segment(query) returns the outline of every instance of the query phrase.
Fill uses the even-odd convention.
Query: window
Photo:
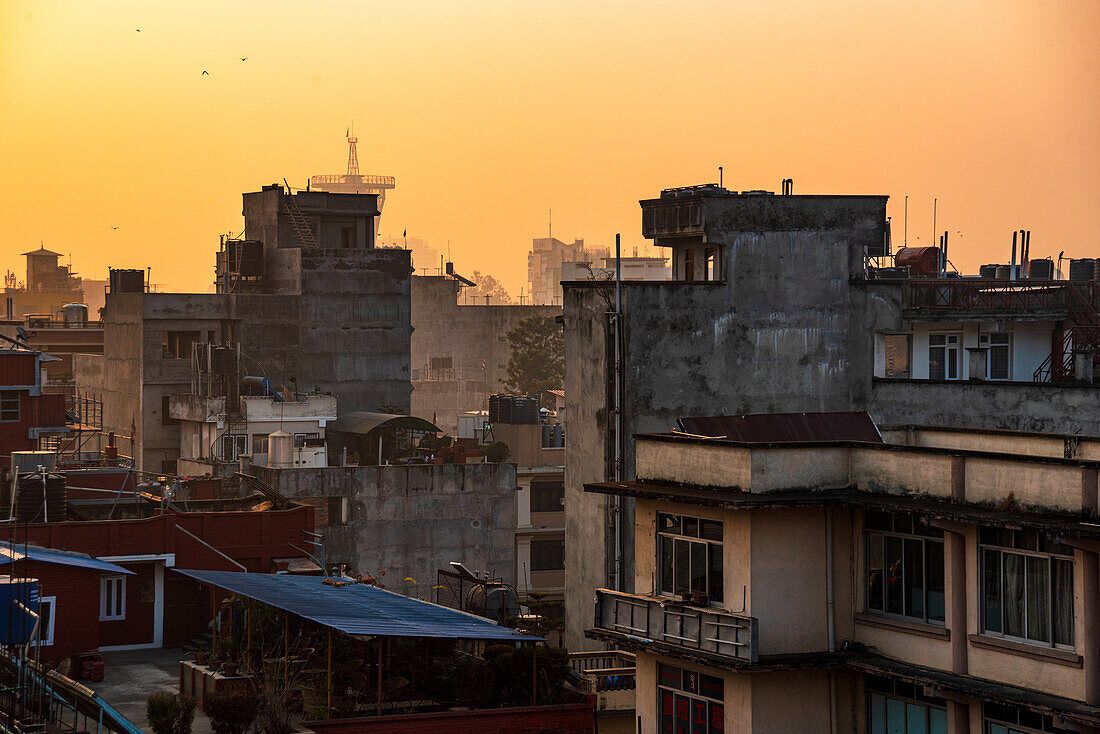
[[[120,620],[125,619],[125,598],[126,576],[109,576],[101,578],[100,620]]]
[[[327,509],[327,525],[347,525],[347,498],[342,496],[329,496],[326,501]]]
[[[929,623],[943,624],[945,619],[944,551],[943,531],[922,525],[919,519],[907,514],[867,511],[864,519],[865,535],[866,612],[910,618]]]
[[[200,341],[201,331],[163,331],[162,346],[162,359],[191,359],[192,344]]]
[[[252,436],[252,452],[254,455],[261,454],[267,454],[269,445],[268,440],[268,435],[261,435],[257,434]]]
[[[39,611],[38,634],[34,644],[42,646],[49,646],[54,644],[55,615],[56,597],[51,596],[39,598]]]
[[[564,481],[534,481],[531,485],[530,511],[534,513],[553,512],[563,512]]]
[[[531,562],[531,568],[532,572],[541,571],[551,571],[564,570],[564,538],[554,540],[532,540],[530,544]]]
[[[162,395],[161,416],[161,426],[167,426],[178,425],[180,421],[171,417],[170,412],[170,395]]]
[[[871,676],[866,676],[868,729],[868,734],[947,734],[947,702],[942,699],[924,695],[920,687],[908,683]]]
[[[1012,706],[988,703],[983,703],[983,734],[1068,734],[1072,730],[1055,726],[1053,717],[1021,708]]]
[[[703,276],[705,281],[715,281],[718,279],[717,274],[717,262],[714,248],[705,248],[704,253],[704,271]]]
[[[341,226],[340,230],[341,244],[341,249],[351,249],[355,247],[355,226]]]
[[[910,366],[910,334],[885,334],[884,338],[885,358],[885,378],[907,378],[911,377]]]
[[[20,391],[10,390],[0,391],[0,421],[8,422],[20,420],[20,401],[21,395]]]
[[[244,434],[227,434],[222,436],[220,440],[221,446],[221,460],[226,461],[236,461],[242,455],[246,454],[246,450],[248,436]]]
[[[709,601],[721,602],[723,597],[723,586],[722,525],[721,521],[658,513],[659,590],[664,594],[702,593],[707,595]]]
[[[311,433],[296,433],[294,436],[294,444],[296,448],[302,448],[306,446],[308,442],[316,441],[320,439],[320,434],[315,432]]]
[[[1009,380],[1011,373],[1010,357],[1011,353],[1011,333],[992,333],[983,335],[979,339],[981,346],[988,346],[988,380]]]
[[[959,379],[959,334],[944,334],[929,334],[929,379],[936,380],[952,380]]]
[[[1037,644],[1073,649],[1075,644],[1074,626],[1073,560],[1072,548],[1052,541],[1045,535],[1033,530],[1014,530],[995,528],[981,528],[979,538],[979,552],[982,589],[982,632],[987,635],[1010,638]]]
[[[658,663],[658,734],[719,734],[724,732],[724,682],[721,678]]]

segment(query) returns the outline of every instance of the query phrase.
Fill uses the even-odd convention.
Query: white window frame
[[[50,612],[49,617],[46,621],[39,617],[39,623],[38,639],[32,641],[32,645],[45,647],[54,645],[54,637],[56,613],[56,596],[47,596],[39,598],[39,613],[41,616],[41,605],[45,602],[50,604]],[[44,624],[45,634],[42,633]]]
[[[1013,371],[1013,336],[1012,332],[1004,331],[1006,332],[994,332],[984,333],[980,335],[979,344],[982,347],[988,347],[987,360],[986,379],[991,380],[1004,381],[1008,381],[1012,379]],[[996,347],[1004,347],[1007,351],[1007,374],[1003,377],[996,377],[992,376],[993,361],[992,357],[994,348],[993,337],[1006,338],[1005,342],[997,344]]]
[[[963,371],[962,358],[962,346],[963,336],[961,332],[953,331],[949,332],[933,332],[928,335],[928,379],[961,380]],[[933,349],[944,349],[944,378],[933,377],[931,372],[932,354]],[[950,375],[949,367],[950,363],[949,356],[953,350],[955,354],[955,376]],[[944,337],[944,345],[934,345],[931,340],[935,337]],[[954,337],[954,343],[949,342]]]
[[[101,576],[100,591],[100,621],[122,620],[126,619],[126,576]],[[108,598],[113,599],[121,599],[121,609],[108,609]],[[116,585],[120,587],[120,592],[113,591]]]

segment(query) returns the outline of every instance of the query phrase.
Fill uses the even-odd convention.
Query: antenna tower
[[[359,176],[359,171],[356,146],[357,138],[349,127],[347,138],[349,147],[347,173],[348,176]]]

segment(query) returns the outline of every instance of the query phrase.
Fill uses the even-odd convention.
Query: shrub
[[[151,694],[147,700],[147,717],[148,723],[154,734],[190,734],[195,710],[195,702],[192,698],[177,694],[164,692]]]
[[[511,452],[507,444],[501,441],[496,442],[483,446],[481,450],[482,455],[490,462],[495,463],[505,462],[509,457]]]
[[[204,710],[210,721],[211,728],[214,734],[244,734],[251,726],[256,718],[259,709],[260,701],[256,695],[232,692],[209,693],[204,699]]]

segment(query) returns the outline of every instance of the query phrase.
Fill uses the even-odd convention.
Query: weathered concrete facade
[[[471,570],[490,572],[514,584],[517,475],[514,463],[395,466],[332,467],[321,469],[276,469],[253,466],[256,475],[287,497],[328,509],[324,522],[318,517],[318,532],[323,533],[328,563],[347,563],[352,570],[377,576],[384,569],[387,588],[402,593],[431,599],[437,570],[457,560]]]
[[[561,308],[553,306],[498,305],[460,305],[458,300],[462,282],[450,276],[412,276],[412,319],[413,331],[411,347],[413,377],[412,414],[433,422],[449,434],[457,432],[457,415],[468,411],[487,410],[488,395],[502,391],[511,349],[506,335],[525,319],[533,317],[555,318],[561,314]]]
[[[625,479],[634,465],[632,436],[636,433],[669,430],[680,416],[783,412],[866,410],[881,424],[952,424],[978,427],[1100,434],[1100,393],[1090,387],[1011,383],[875,380],[875,334],[906,329],[901,281],[865,281],[864,256],[881,250],[887,238],[886,196],[744,196],[714,190],[694,196],[643,201],[644,234],[673,249],[673,282],[623,282],[624,454]],[[566,392],[570,417],[566,478],[567,618],[580,620],[590,607],[593,587],[612,584],[616,567],[614,499],[583,494],[582,484],[606,478],[610,456],[608,389],[610,340],[607,315],[614,285],[575,282],[565,284]],[[624,585],[629,591],[635,565],[630,532],[622,533]],[[654,211],[680,204],[699,207],[685,215],[654,216]],[[623,502],[622,528],[633,526],[633,503]],[[574,626],[569,641],[573,647],[585,644]],[[684,280],[694,260],[695,281]],[[700,267],[709,255],[714,265]]]
[[[266,376],[274,386],[333,394],[341,411],[390,409],[403,412],[409,409],[409,363],[411,324],[410,285],[411,268],[408,251],[373,248],[374,196],[318,193],[294,195],[295,203],[278,187],[267,187],[261,192],[245,195],[246,236],[263,241],[263,277],[235,280],[221,273],[218,294],[108,293],[104,316],[104,356],[80,356],[73,362],[78,388],[104,395],[104,429],[128,435],[134,427],[136,465],[150,471],[170,471],[179,451],[179,429],[166,413],[166,396],[189,391],[191,377],[190,342],[241,345],[245,373]],[[303,247],[291,224],[292,217],[313,231],[318,247]]]

